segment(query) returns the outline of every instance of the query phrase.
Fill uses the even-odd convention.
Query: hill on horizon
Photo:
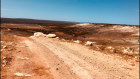
[[[48,20],[43,20],[35,19],[21,18],[6,18],[2,17],[1,19],[1,23],[13,23],[26,24],[77,24],[84,23],[82,24],[86,23],[99,24],[103,24],[116,25],[127,25],[129,24],[117,24],[103,23],[99,23],[85,22],[76,22],[66,21],[62,21]],[[134,25],[135,26],[140,26],[138,25]],[[130,25],[130,26],[134,26],[132,25]]]
[[[74,22],[64,21],[60,21],[46,20],[42,20],[34,19],[20,18],[1,18],[1,23],[17,23],[22,24],[20,23],[33,24],[76,24],[80,22]]]

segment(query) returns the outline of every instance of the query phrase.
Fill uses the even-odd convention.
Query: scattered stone
[[[85,45],[88,46],[92,46],[95,42],[87,41]]]
[[[59,70],[57,67],[56,70]]]
[[[0,41],[0,43],[4,43],[4,41]]]
[[[4,59],[3,62],[3,66],[2,64],[3,67],[7,65],[6,64],[9,62]]]
[[[130,52],[129,50],[128,55],[133,55],[135,53],[131,51]]]
[[[121,79],[120,75],[119,78],[120,79]]]
[[[46,36],[49,38],[55,38],[57,36],[54,34],[47,34]]]
[[[4,63],[2,66],[5,67]]]
[[[4,59],[6,59],[5,55],[3,58]]]
[[[58,39],[59,39],[59,37],[55,37]]]
[[[47,35],[41,32],[36,32],[35,31],[34,36],[30,36],[31,38],[38,37],[44,37],[53,38],[57,36],[54,34],[47,34]]]
[[[35,31],[34,36],[30,36],[33,37],[46,37],[46,34],[44,34],[41,32],[36,32]]]
[[[118,53],[114,50],[114,49],[111,49],[110,52]]]
[[[123,52],[123,54],[128,54],[128,50],[126,49],[124,49]]]
[[[108,45],[107,49],[113,49],[113,47],[109,46]]]
[[[1,49],[1,52],[5,51],[3,50],[5,49]]]
[[[8,29],[9,32],[11,29]]]
[[[134,63],[130,63],[131,66],[135,66],[135,64]]]
[[[13,74],[16,76],[18,76],[22,77],[23,76],[28,77],[32,76],[30,74],[17,72]]]
[[[139,62],[139,57],[135,57],[135,61],[138,62]]]
[[[137,59],[134,61],[139,62],[140,62],[140,60]]]
[[[74,43],[78,43],[79,45],[80,41],[79,40],[75,40],[77,41],[74,41]]]
[[[20,50],[17,52],[22,52]]]
[[[139,55],[140,53],[140,52],[136,51],[135,50],[134,54]]]
[[[3,46],[3,49],[7,48],[7,46]]]

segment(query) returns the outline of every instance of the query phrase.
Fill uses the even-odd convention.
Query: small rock
[[[54,34],[50,34],[46,35],[48,38],[55,38],[57,36]]]
[[[3,64],[2,66],[4,67],[7,66]]]
[[[135,66],[135,64],[134,63],[130,63],[131,66]]]
[[[1,49],[1,52],[5,51],[3,50],[5,49]]]
[[[3,64],[6,64],[8,62],[5,60],[3,60]]]
[[[3,62],[3,67],[6,66],[6,64],[9,62],[4,59]]]
[[[120,79],[121,79],[120,75],[119,78]]]
[[[22,52],[20,50],[17,52]]]
[[[23,73],[17,72],[13,74],[16,76],[22,76],[20,77],[24,76],[29,77],[32,75],[25,73]]]
[[[95,44],[96,42],[87,41],[85,45],[88,46],[93,46],[94,42]]]
[[[34,36],[31,37],[46,37],[46,35],[44,33],[40,32],[36,32],[35,31]]]
[[[113,48],[110,46],[106,48],[111,49]]]
[[[139,55],[140,53],[139,51],[135,51],[134,54]]]
[[[56,70],[59,70],[57,67]]]
[[[0,41],[0,43],[4,43],[4,41]]]
[[[4,59],[6,59],[5,55],[3,58]]]
[[[7,48],[7,46],[3,46],[3,49]]]
[[[8,29],[9,32],[11,29]]]
[[[133,55],[134,54],[131,50],[130,52],[129,50],[128,55]]]
[[[75,40],[77,41],[74,41],[74,43],[78,43],[79,45],[80,41],[79,40]]]
[[[139,59],[134,60],[137,62],[139,62]]]
[[[59,37],[55,37],[58,39],[59,39]]]

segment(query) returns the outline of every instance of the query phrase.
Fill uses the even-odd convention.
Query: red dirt
[[[4,79],[139,79],[139,62],[135,60],[137,59],[134,57],[140,57],[136,55],[126,56],[127,59],[124,58],[125,54],[124,56],[121,52],[110,52],[106,50],[104,50],[106,47],[111,46],[115,48],[115,49],[119,46],[125,47],[129,47],[134,50],[135,46],[137,49],[139,45],[139,39],[138,41],[139,35],[139,30],[138,32],[139,27],[135,26],[108,25],[104,24],[95,24],[85,25],[81,27],[80,27],[76,25],[72,26],[71,25],[59,24],[56,25],[52,24],[52,26],[48,25],[44,26],[28,24],[10,24],[4,23],[1,27],[4,34],[16,35],[16,37],[11,36],[13,37],[8,36],[5,38],[7,41],[3,43],[1,43],[1,52],[1,63],[2,67],[1,78]],[[34,33],[35,32],[42,32],[46,34],[51,33],[55,33],[61,39],[38,37],[40,38],[30,38],[28,37]],[[20,77],[13,74],[17,72],[30,74],[32,76],[26,77],[28,76]],[[92,46],[87,47],[82,45],[84,45],[86,41],[91,41],[96,42],[96,44]],[[82,41],[82,43],[80,44],[75,44],[72,39]],[[4,63],[7,64],[3,67]],[[2,47],[7,46],[4,48]],[[91,49],[88,48],[90,47]]]
[[[14,50],[10,51],[6,54],[8,48],[2,52],[2,57],[5,56],[8,58],[8,56],[11,56],[12,60],[7,62],[11,63],[9,64],[8,64],[4,67],[2,67],[2,79],[51,79],[99,79],[139,79],[139,73],[138,75],[139,69],[139,63],[134,61],[135,60],[125,60],[119,56],[115,55],[111,55],[105,54],[104,53],[88,49],[88,48],[79,44],[70,43],[66,42],[63,42],[57,39],[45,38],[36,38],[34,39],[26,37],[17,37],[18,42],[15,42],[16,46],[13,48],[17,48]],[[13,74],[17,72],[27,73],[31,75],[31,77],[18,77]],[[22,59],[19,57],[26,57],[30,59]]]

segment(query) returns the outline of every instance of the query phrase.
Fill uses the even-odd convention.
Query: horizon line
[[[58,20],[45,19],[40,19],[28,18],[15,18],[11,17],[13,18],[9,17],[0,17],[2,18],[15,19],[26,19],[35,20],[39,20],[48,21],[46,20],[51,21],[56,21],[65,22],[78,23],[96,23],[94,22],[82,22],[70,21]],[[135,25],[133,24],[120,24],[110,23],[99,23],[101,24],[107,24],[120,25]],[[137,25],[136,23],[136,26],[140,26],[140,24]],[[98,24],[99,22],[95,22]]]

